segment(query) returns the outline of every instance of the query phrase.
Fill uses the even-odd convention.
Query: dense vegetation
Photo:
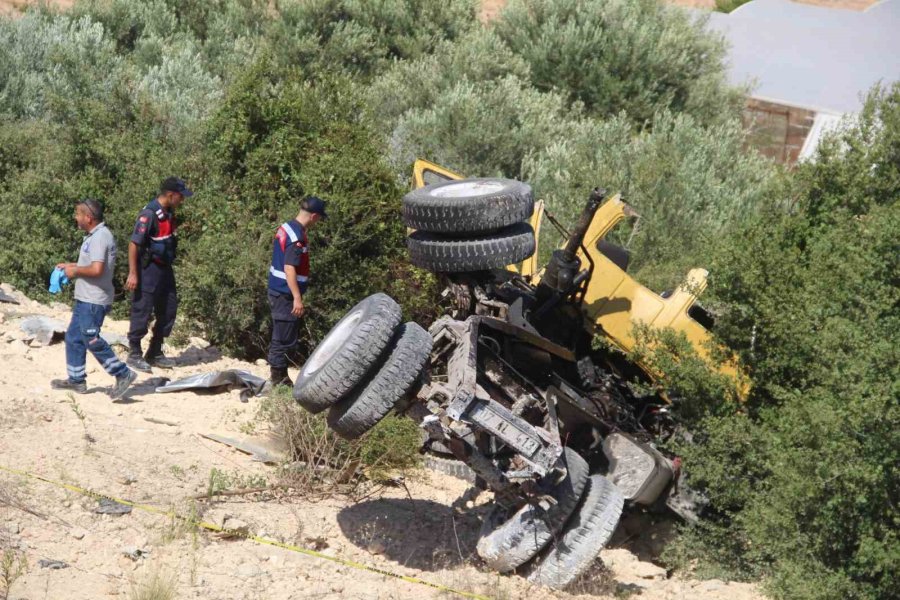
[[[201,333],[228,350],[256,356],[268,336],[265,278],[273,228],[296,213],[298,197],[309,192],[329,198],[331,219],[312,233],[313,274],[300,356],[358,299],[378,289],[393,294],[413,317],[430,318],[437,295],[433,278],[407,265],[399,207],[413,158],[423,156],[472,175],[501,175],[529,180],[554,214],[569,224],[595,184],[622,191],[644,217],[630,240],[635,275],[656,290],[671,287],[693,265],[708,266],[712,273],[705,301],[718,317],[718,336],[741,356],[753,380],[751,396],[742,406],[673,340],[662,340],[670,355],[656,357],[675,393],[689,399],[681,413],[696,435],[680,448],[693,482],[710,496],[710,517],[673,546],[671,560],[698,563],[706,572],[763,579],[779,598],[897,598],[893,577],[900,570],[897,384],[900,160],[900,85],[872,92],[860,121],[824,145],[815,160],[786,173],[746,149],[738,118],[742,92],[725,85],[722,41],[682,13],[649,0],[513,0],[497,22],[486,28],[477,21],[475,3],[465,0],[328,0],[267,2],[262,0],[99,0],[83,2],[61,15],[42,7],[0,23],[0,227],[0,277],[35,295],[42,293],[52,264],[73,257],[79,237],[71,218],[74,199],[92,195],[106,202],[107,220],[123,248],[134,217],[164,175],[181,174],[197,192],[183,209],[178,277],[183,304],[177,330]]]

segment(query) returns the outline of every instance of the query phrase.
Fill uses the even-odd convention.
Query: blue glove
[[[65,273],[64,269],[59,268],[55,268],[50,277],[50,283],[48,291],[53,294],[58,294],[61,290],[61,286],[69,283],[69,280]]]

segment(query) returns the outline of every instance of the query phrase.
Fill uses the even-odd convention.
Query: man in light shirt
[[[64,270],[66,277],[75,282],[74,289],[75,303],[70,324],[65,335],[67,378],[51,380],[51,388],[80,393],[87,393],[86,374],[86,354],[89,349],[107,373],[115,377],[115,384],[110,395],[113,399],[120,398],[138,376],[118,358],[105,340],[100,335],[100,328],[111,307],[114,293],[113,277],[116,256],[116,244],[113,236],[103,221],[103,206],[97,201],[90,198],[77,202],[75,209],[75,220],[79,229],[86,232],[80,251],[77,263],[60,263],[56,267]]]

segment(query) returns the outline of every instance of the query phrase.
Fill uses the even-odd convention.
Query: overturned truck
[[[489,567],[500,572],[518,571],[537,583],[561,590],[588,569],[615,530],[624,507],[667,507],[686,519],[694,517],[695,504],[680,479],[680,459],[661,452],[655,444],[675,431],[668,397],[636,394],[627,381],[653,379],[653,372],[624,358],[635,345],[635,324],[672,329],[684,334],[702,356],[708,356],[710,317],[696,301],[706,282],[706,271],[694,268],[679,289],[659,296],[628,276],[628,250],[605,239],[622,219],[638,217],[626,203],[600,189],[591,190],[577,223],[543,269],[538,269],[537,239],[544,219],[560,226],[534,199],[526,183],[502,179],[467,179],[431,163],[416,162],[413,191],[404,198],[403,215],[409,230],[408,245],[412,264],[438,273],[446,285],[447,312],[426,330],[414,322],[401,323],[401,309],[392,298],[379,293],[362,300],[339,321],[310,356],[294,386],[293,397],[310,412],[326,411],[329,426],[343,438],[357,439],[393,410],[414,419],[427,434],[425,448],[453,456],[476,473],[476,486],[493,491],[494,506],[482,525],[476,551]],[[715,367],[736,378],[739,371],[734,363]],[[600,335],[607,344],[592,343]]]

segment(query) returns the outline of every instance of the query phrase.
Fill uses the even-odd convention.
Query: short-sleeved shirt
[[[288,245],[285,250],[285,264],[292,266],[299,270],[303,261],[304,257],[308,251],[305,239],[300,239],[298,242]]]
[[[100,223],[90,232],[86,235],[81,246],[77,266],[82,267],[90,266],[94,262],[104,262],[104,269],[98,277],[79,277],[75,279],[74,298],[83,302],[107,306],[112,304],[114,295],[113,276],[117,251],[114,237],[104,223]]]
[[[157,199],[153,199],[140,211],[130,240],[141,248],[149,250],[154,262],[169,267],[175,259],[176,248],[175,227],[175,216],[173,211],[164,209]]]

